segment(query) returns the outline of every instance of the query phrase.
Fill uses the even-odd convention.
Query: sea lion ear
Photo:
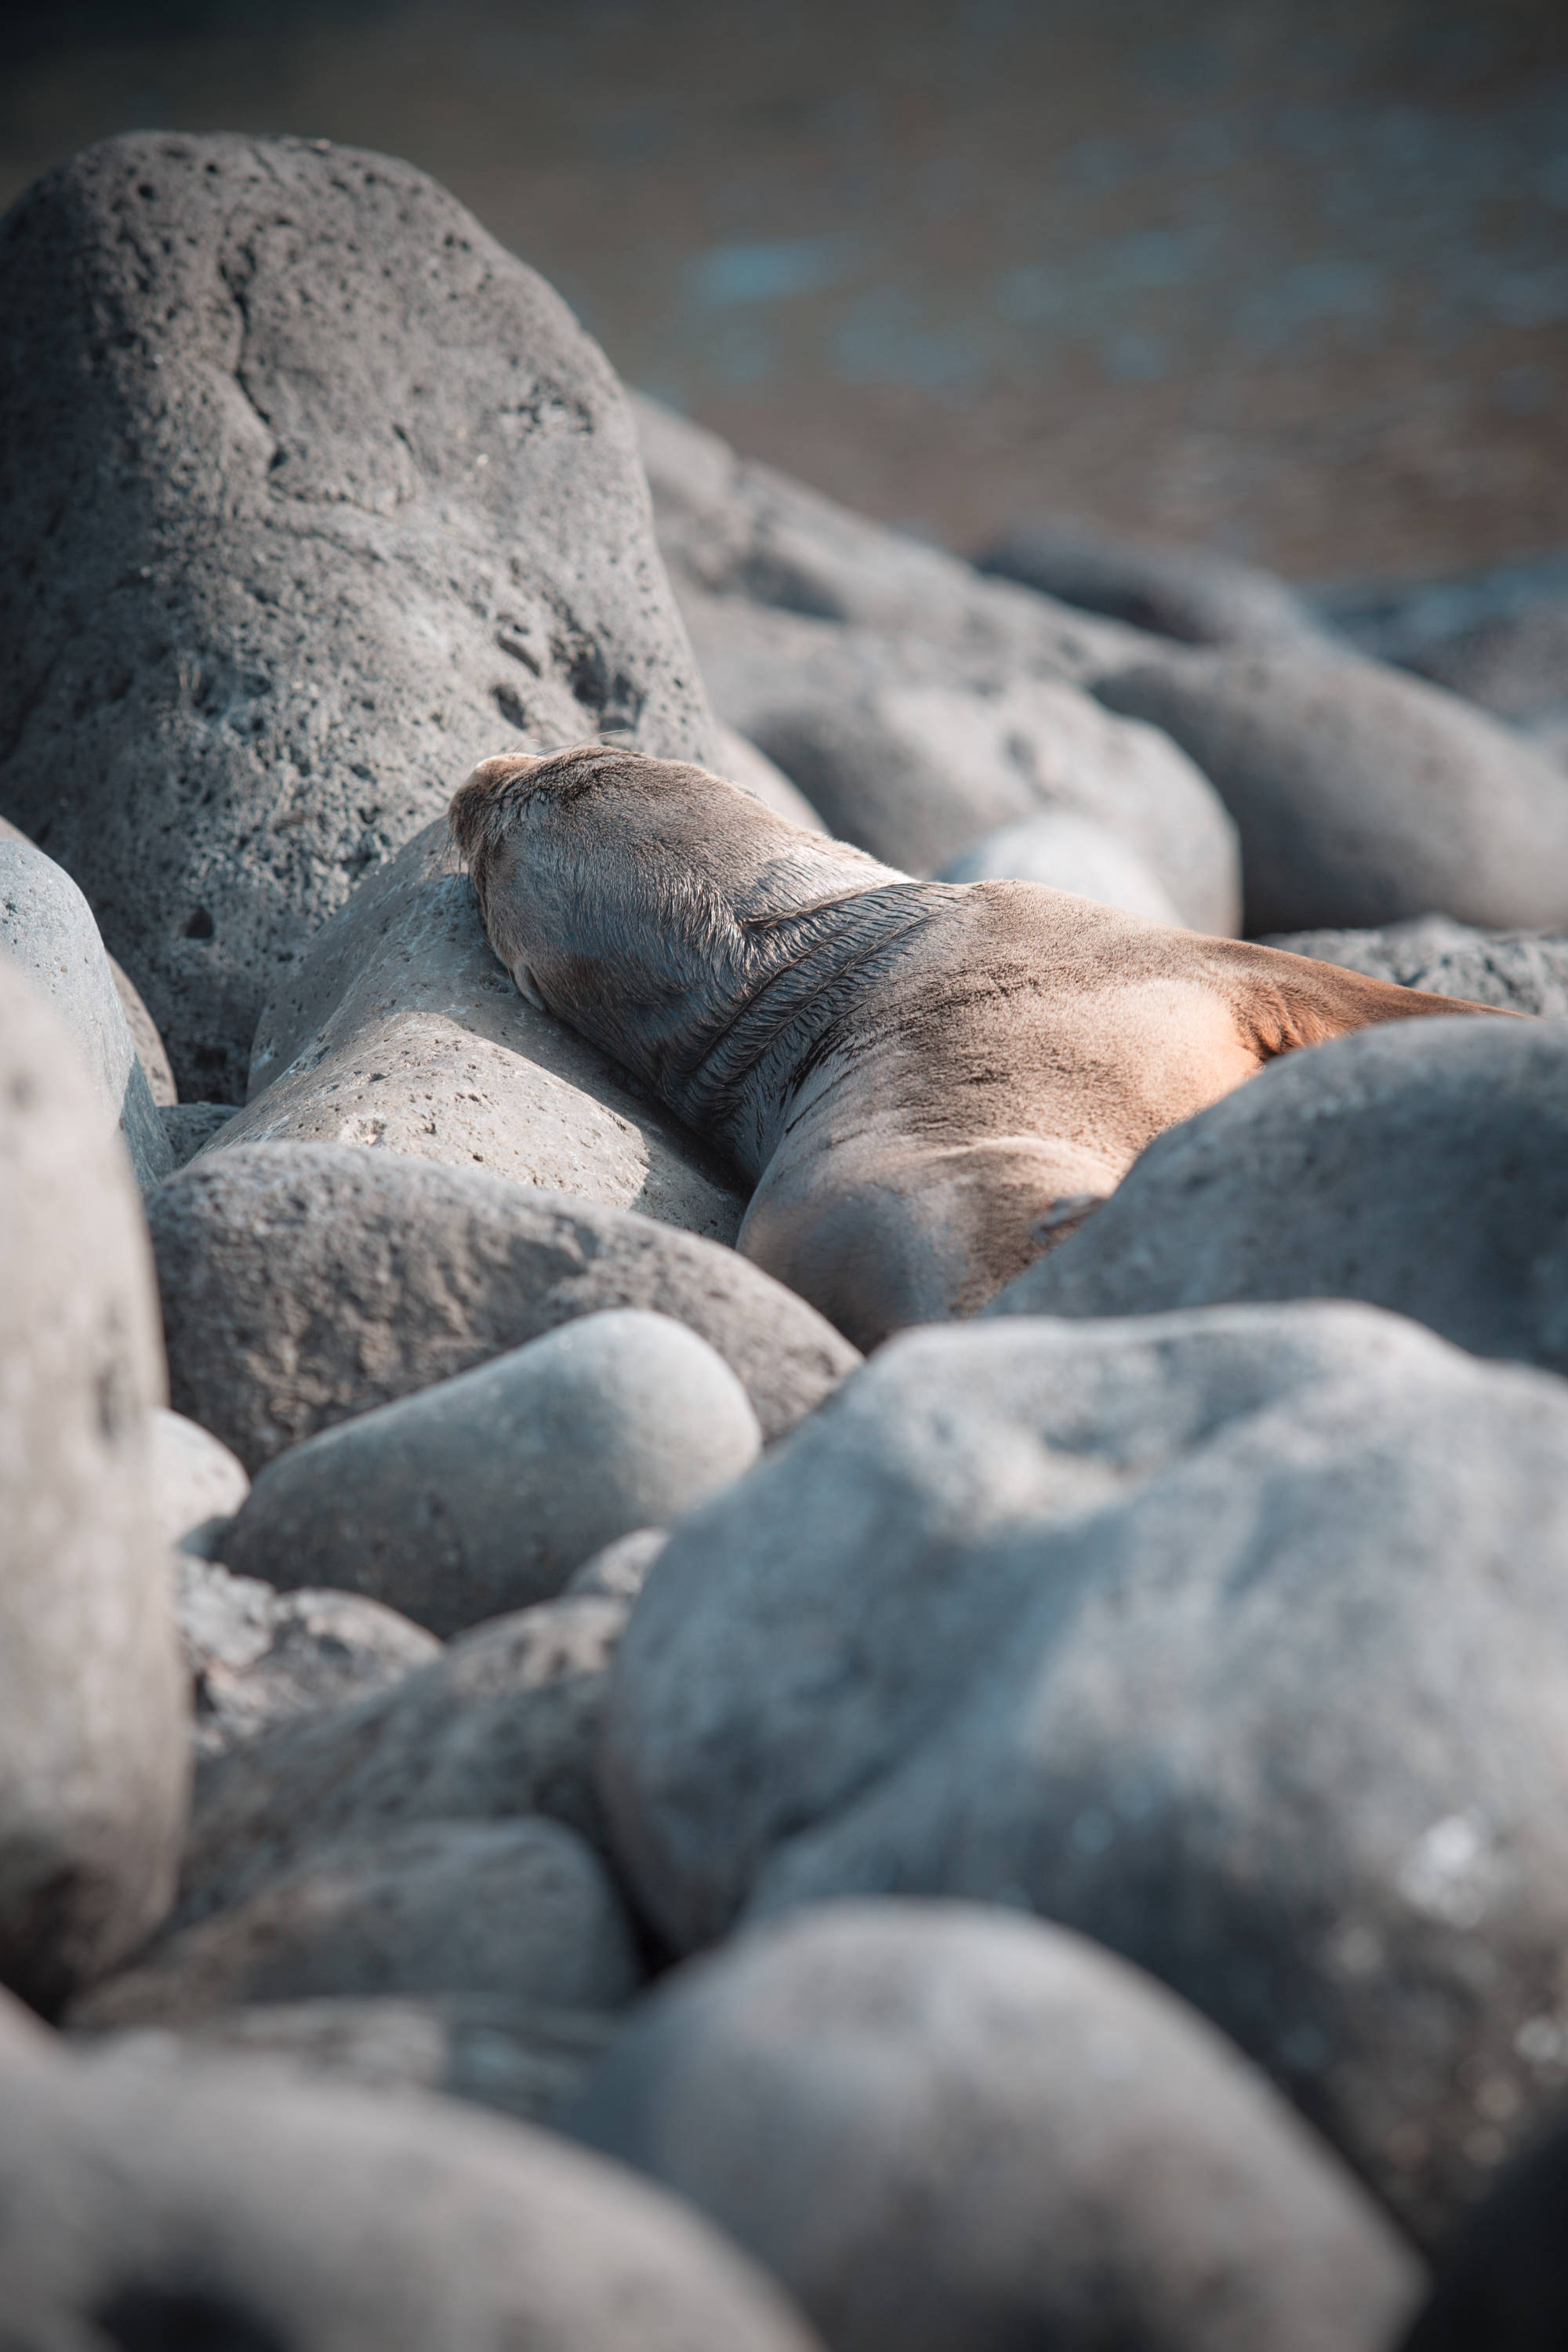
[[[544,755],[510,752],[492,756],[479,762],[453,795],[447,813],[449,830],[463,856],[470,859],[484,836],[488,820],[510,787],[521,777],[544,763]]]

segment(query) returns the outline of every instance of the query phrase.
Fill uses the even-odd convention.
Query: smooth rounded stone
[[[1331,624],[1366,651],[1423,675],[1531,730],[1568,719],[1568,558],[1560,553],[1506,564],[1455,579],[1343,585],[1320,599]]]
[[[983,1312],[1089,1318],[1245,1301],[1356,1297],[1410,1317],[1478,1355],[1528,1360],[1568,1372],[1568,1025],[1451,1020],[1370,1029],[1275,1063],[1225,1100],[1153,1141],[1105,1204],[999,1293]]]
[[[817,834],[826,830],[821,818],[798,789],[778,767],[744,737],[723,722],[716,722],[717,751],[713,772],[737,784],[788,821]]]
[[[709,759],[713,748],[703,690],[658,561],[631,420],[614,373],[555,294],[436,184],[407,163],[316,141],[139,132],[106,141],[43,175],[0,223],[0,305],[9,327],[0,404],[0,507],[13,559],[0,593],[0,732],[8,743],[7,807],[88,890],[111,944],[144,981],[184,1094],[238,1100],[257,1015],[292,959],[364,873],[437,815],[477,753],[508,740],[542,747],[609,732],[666,757]]]
[[[575,2096],[615,2032],[612,2012],[554,2008],[504,1994],[459,1991],[411,1996],[331,1996],[310,2000],[258,2003],[162,2026],[119,2029],[125,2038],[174,2039],[184,2052],[266,2057],[274,2072],[285,2067],[308,2083],[326,2081],[370,2089],[438,2093],[532,2122],[553,2125]]]
[[[681,2195],[775,2275],[837,2352],[989,2352],[996,2344],[1109,2345],[1132,2352],[1384,2352],[1419,2292],[1419,2267],[1391,2225],[1265,2081],[1208,2025],[1148,1978],[1075,1935],[978,1906],[886,1901],[833,1904],[743,1936],[666,1979],[631,2014],[563,2121],[578,2137]]]
[[[250,1480],[243,1465],[224,1444],[186,1416],[158,1407],[152,1417],[152,1472],[154,1516],[161,1538],[173,1549],[190,1537],[198,1538],[216,1522],[225,1522],[237,1513],[249,1491]]]
[[[176,1564],[176,1615],[194,1689],[195,1755],[215,1756],[282,1722],[339,1707],[402,1681],[442,1653],[437,1637],[379,1602],[343,1591],[309,1589],[283,1593],[257,1579],[234,1575],[218,1562],[184,1554]]]
[[[174,1158],[123,1010],[106,952],[88,902],[68,873],[26,842],[0,839],[0,947],[50,1004],[66,1031],[100,1101],[122,1140],[140,1187],[147,1191],[173,1171]]]
[[[410,1822],[431,1819],[504,1819],[534,1813],[560,1820],[600,1847],[607,1843],[596,1780],[598,1742],[611,1659],[629,1613],[629,1602],[584,1595],[558,1600],[475,1629],[394,1685],[327,1712],[273,1726],[202,1763],[197,1773],[176,1919],[191,1922],[243,1900],[325,1842],[372,1841]]]
[[[1240,830],[1247,934],[1384,925],[1436,910],[1480,928],[1550,928],[1568,920],[1568,802],[1561,774],[1515,731],[1426,683],[1349,656],[1287,649],[1174,654],[1100,679],[1094,691],[1109,709],[1163,729],[1209,778]]]
[[[572,1571],[619,1534],[672,1520],[748,1468],[761,1448],[761,1430],[742,1387],[714,1349],[671,1318],[626,1308],[585,1317],[486,1364],[322,1433],[268,1465],[225,1538],[226,1565],[283,1588],[321,1582],[380,1599],[443,1636],[559,1593]]]
[[[731,1924],[849,1893],[941,1894],[1026,1907],[1097,1938],[1181,1992],[1268,2071],[1423,2240],[1431,2243],[1560,2096],[1561,2071],[1543,2063],[1568,2008],[1568,1388],[1544,1373],[1478,1362],[1411,1323],[1352,1303],[1316,1303],[1084,1323],[1020,1318],[908,1335],[890,1343],[784,1447],[677,1529],[633,1612],[616,1659],[600,1759],[618,1859],[635,1892],[676,1949],[710,1943]]]
[[[563,1597],[598,1596],[630,1601],[636,1599],[668,1538],[668,1529],[647,1528],[629,1532],[594,1555],[576,1570],[564,1588]]]
[[[445,818],[430,824],[362,887],[314,940],[265,1007],[255,1035],[247,1106],[204,1147],[208,1155],[267,1140],[349,1145],[493,1174],[615,1206],[635,1206],[658,1220],[731,1242],[744,1209],[732,1175],[589,1043],[522,999],[487,941],[468,879],[456,872]]]
[[[219,2347],[231,2352],[489,2352],[506,2344],[550,2352],[809,2352],[814,2339],[769,2280],[673,2199],[551,2134],[439,2099],[312,2085],[262,2060],[186,2055],[164,2037],[139,2036],[98,2053],[6,2065],[0,2105],[0,2263],[13,2341],[46,2352],[89,2346]]]
[[[1237,929],[1241,888],[1236,828],[1208,782],[1179,749],[1154,729],[1110,717],[1074,686],[1022,679],[988,694],[936,686],[889,687],[847,702],[810,685],[793,692],[786,678],[749,731],[805,792],[836,835],[917,877],[939,872],[977,839],[1049,810],[1087,817],[1119,837],[1145,862],[1185,923],[1206,933],[1226,935]]]
[[[227,1121],[241,1113],[243,1106],[208,1103],[169,1104],[161,1110],[161,1117],[175,1170],[184,1166],[216,1135]]]
[[[0,1590],[0,1979],[46,2011],[112,1964],[157,1924],[170,1900],[186,1806],[188,1714],[173,1622],[169,1556],[160,1537],[153,1493],[152,1411],[165,1395],[156,1300],[145,1230],[128,1164],[65,1028],[8,958],[0,954],[0,1538],[5,1572]]]
[[[1568,2239],[1568,2128],[1560,2119],[1552,2132],[1512,2164],[1475,2212],[1463,2222],[1440,2260],[1432,2293],[1399,2352],[1558,2352],[1568,2337],[1568,2273],[1562,2256]],[[1568,2088],[1567,2040],[1558,2060]]]
[[[1439,914],[1378,929],[1311,931],[1275,936],[1264,943],[1440,995],[1477,1002],[1523,1013],[1561,1017],[1568,1015],[1568,935],[1480,931]]]
[[[314,1845],[298,1865],[231,1908],[163,1937],[128,1970],[98,1985],[73,2006],[70,2022],[97,2031],[193,2019],[258,2002],[331,1996],[403,1995],[467,1990],[574,2009],[613,2009],[629,1998],[642,1979],[628,1917],[601,1859],[576,1833],[552,1821],[527,1818],[507,1822],[430,1821],[408,1825],[379,1838]]]
[[[946,866],[938,878],[956,884],[1008,878],[1033,882],[1090,898],[1163,924],[1181,927],[1181,917],[1163,887],[1137,851],[1100,823],[1070,812],[1048,810],[982,837]]]
[[[731,1251],[634,1213],[536,1191],[483,1174],[339,1147],[286,1145],[211,1154],[161,1189],[149,1203],[175,1402],[222,1434],[254,1473],[288,1447],[355,1414],[414,1393],[602,1308],[637,1307],[675,1318],[715,1348],[741,1381],[770,1442],[815,1408],[860,1360],[858,1352],[805,1302]]]
[[[1006,533],[977,559],[981,572],[1012,580],[1072,606],[1131,625],[1145,632],[1197,645],[1265,646],[1321,641],[1322,628],[1310,607],[1277,575],[1205,548],[1144,541],[1065,521],[1024,525]]]

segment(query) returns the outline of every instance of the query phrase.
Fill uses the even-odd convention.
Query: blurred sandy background
[[[79,144],[131,126],[294,131],[397,152],[434,173],[568,297],[626,377],[863,509],[970,551],[1007,522],[1050,511],[1210,542],[1315,583],[1448,573],[1568,547],[1568,6],[1563,0],[807,0],[771,9],[717,0],[452,0],[452,5],[99,5],[12,8],[0,58],[0,200]]]

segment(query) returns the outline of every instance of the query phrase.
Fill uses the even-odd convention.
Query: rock
[[[1401,2347],[1401,2352],[1556,2352],[1568,2336],[1568,2284],[1562,2252],[1568,2234],[1568,2130],[1560,2121],[1547,2137],[1509,2168],[1485,2201],[1462,2225],[1440,2263],[1433,2294]],[[1559,2074],[1568,2082],[1568,2043],[1559,2032]]]
[[[978,559],[981,572],[1020,583],[1072,607],[1104,615],[1156,635],[1197,645],[1262,646],[1321,642],[1321,629],[1311,611],[1279,576],[1205,548],[1141,541],[1119,537],[1090,526],[1062,521],[1021,526],[1005,534]]]
[[[1094,899],[1163,924],[1180,926],[1182,919],[1165,889],[1139,854],[1104,825],[1073,812],[1047,810],[982,837],[946,866],[939,878],[957,884],[996,878],[1012,878],[1037,883]]]
[[[628,1603],[604,1598],[563,1598],[477,1628],[393,1685],[329,1712],[275,1726],[202,1765],[197,1775],[178,1918],[188,1923],[240,1902],[325,1842],[374,1841],[409,1823],[434,1819],[503,1820],[531,1812],[560,1820],[598,1845],[606,1842],[596,1781],[597,1746],[611,1658],[628,1615]]]
[[[595,1595],[630,1601],[636,1599],[668,1539],[668,1529],[648,1528],[629,1532],[594,1555],[576,1570],[563,1590],[563,1597]]]
[[[152,2047],[177,2036],[178,2051],[265,2057],[275,2073],[284,2066],[305,2081],[356,2084],[364,2089],[438,2092],[530,2121],[554,2125],[615,2031],[611,2012],[556,2009],[506,1995],[464,1991],[410,1996],[333,1996],[310,2000],[254,2004],[161,2027],[129,2028],[117,2037],[118,2047],[143,2035]]]
[[[1154,1140],[1104,1206],[990,1301],[985,1312],[1091,1318],[1248,1300],[1357,1297],[1413,1318],[1478,1355],[1529,1360],[1568,1371],[1568,1027],[1456,1019],[1379,1026],[1276,1062],[1232,1096]]]
[[[6,956],[0,955],[0,1538],[5,1572],[0,1590],[0,1979],[46,2011],[113,1963],[153,1927],[170,1902],[186,1803],[186,1714],[172,1618],[168,1557],[158,1532],[153,1490],[151,1412],[165,1392],[154,1291],[143,1223],[125,1159],[64,1027]]]
[[[248,1106],[206,1146],[214,1153],[268,1139],[352,1145],[520,1180],[614,1205],[636,1205],[658,1219],[731,1241],[744,1207],[727,1171],[596,1050],[524,1002],[487,943],[468,880],[456,873],[445,820],[428,827],[382,871],[371,877],[304,954],[289,984],[265,1007],[256,1035]]]
[[[569,2130],[682,2196],[775,2275],[837,2352],[986,2352],[996,2344],[1114,2345],[1119,2352],[1383,2352],[1416,2294],[1420,2273],[1402,2240],[1271,2089],[1208,2026],[1142,1975],[1071,1934],[976,1906],[884,1901],[836,1904],[744,1937],[674,1974],[633,2012],[565,2120]]]
[[[186,1555],[177,1564],[176,1611],[195,1697],[194,1741],[197,1756],[214,1756],[282,1722],[334,1708],[394,1685],[442,1654],[437,1638],[395,1612],[363,1596],[330,1590],[303,1590],[282,1594],[259,1580],[234,1575],[219,1563]]]
[[[443,1636],[559,1593],[572,1571],[618,1535],[674,1518],[748,1467],[761,1447],[761,1432],[743,1389],[714,1350],[673,1319],[628,1309],[589,1316],[468,1371],[324,1432],[269,1463],[225,1538],[226,1566],[280,1586],[326,1583],[383,1601]]]
[[[0,2114],[0,2271],[6,2283],[6,2323],[17,2346],[221,2347],[234,2352],[484,2352],[509,2343],[554,2352],[809,2352],[813,2339],[769,2281],[676,2201],[546,2132],[415,2095],[398,2098],[308,2085],[258,2060],[184,2058],[170,2043],[143,2036],[107,2054],[7,2063]]]
[[[472,1170],[442,1169],[393,1154],[297,1144],[213,1152],[161,1189],[149,1204],[175,1403],[219,1433],[254,1473],[288,1447],[353,1415],[426,1389],[587,1314],[612,1307],[645,1308],[684,1323],[721,1354],[747,1391],[765,1437],[777,1438],[829,1393],[860,1358],[818,1313],[734,1253],[636,1213],[531,1190]]]
[[[233,1517],[248,1494],[250,1482],[245,1469],[227,1447],[192,1420],[158,1407],[152,1417],[152,1469],[154,1515],[161,1539],[172,1549]]]
[[[1483,932],[1435,914],[1373,931],[1319,930],[1276,936],[1265,943],[1427,992],[1534,1015],[1568,1016],[1568,935]]]
[[[734,729],[716,721],[718,747],[714,771],[737,784],[792,823],[819,833],[826,830],[816,810],[777,766]]]
[[[1407,667],[1532,731],[1568,719],[1568,560],[1560,553],[1498,566],[1458,578],[1341,587],[1320,599],[1331,624],[1372,656]]]
[[[228,1120],[240,1114],[242,1106],[207,1103],[166,1105],[160,1113],[175,1169],[183,1167],[216,1135]]]
[[[75,2005],[70,2021],[98,2031],[150,2023],[179,2023],[258,2001],[473,1990],[568,2008],[608,2011],[628,1999],[642,1978],[624,1906],[597,1855],[575,1833],[553,1822],[527,1818],[507,1822],[426,1821],[374,1839],[318,1844],[295,1866],[234,1907],[161,1939],[131,1969],[98,1986]]]
[[[0,730],[8,743],[7,807],[88,891],[112,946],[145,981],[184,1094],[237,1100],[257,1014],[300,949],[363,872],[436,816],[475,758],[510,738],[540,746],[611,730],[666,756],[707,758],[713,748],[701,689],[655,551],[631,423],[613,373],[555,295],[434,183],[406,163],[317,142],[134,132],[87,150],[34,184],[0,226],[0,301],[9,330],[0,403],[0,504],[12,558],[0,603]]]
[[[41,852],[23,842],[0,839],[0,946],[49,1003],[66,1030],[107,1117],[120,1133],[140,1186],[148,1191],[172,1171],[173,1159],[89,906],[69,877]]]
[[[711,1941],[732,1923],[852,1893],[938,1894],[1024,1907],[1097,1938],[1182,1993],[1269,2072],[1423,2241],[1432,2243],[1561,2095],[1539,2021],[1568,2016],[1568,1389],[1543,1373],[1477,1362],[1415,1325],[1354,1304],[1324,1303],[1081,1323],[1020,1318],[908,1335],[892,1342],[776,1454],[675,1529],[622,1639],[602,1739],[602,1777],[621,1866],[678,1950]]]
[[[1480,927],[1549,928],[1568,921],[1568,798],[1560,774],[1519,736],[1436,688],[1348,656],[1283,649],[1170,655],[1100,679],[1095,691],[1109,709],[1163,728],[1210,779],[1240,830],[1247,933],[1384,925],[1436,910]]]

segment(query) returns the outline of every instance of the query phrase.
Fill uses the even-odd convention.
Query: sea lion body
[[[756,1186],[737,1245],[868,1349],[903,1325],[971,1313],[1110,1192],[1152,1137],[1214,1102],[1278,1054],[1383,1020],[1477,1010],[1280,951],[1181,931],[1038,885],[1000,880],[960,886],[918,881],[826,837],[802,831],[706,771],[592,744],[540,759],[518,754],[483,762],[452,801],[452,831],[468,856],[489,939],[524,993],[596,1042],[738,1163]]]

